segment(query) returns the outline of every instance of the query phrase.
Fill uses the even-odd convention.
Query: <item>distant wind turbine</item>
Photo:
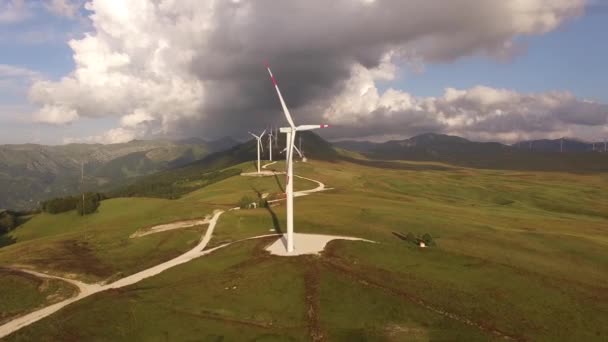
[[[276,132],[274,136],[275,138],[275,148],[278,148],[279,146],[278,141],[279,133],[279,129],[280,128],[276,127]]]
[[[260,136],[258,136],[250,132],[248,133],[255,137],[257,141],[257,170],[258,174],[261,173],[261,149],[263,153],[262,138],[266,132],[266,130],[264,130]]]
[[[272,127],[271,126],[268,137],[269,138],[268,142],[269,156],[269,160],[272,161],[272,142],[274,135]]]
[[[294,249],[293,233],[294,229],[293,214],[294,209],[293,204],[293,153],[295,146],[296,133],[299,131],[311,130],[328,127],[328,125],[304,125],[296,126],[285,103],[280,91],[276,80],[272,73],[270,68],[266,66],[278,96],[286,119],[290,126],[280,128],[280,132],[286,134],[287,146],[286,156],[287,160],[287,182],[286,186],[287,208],[287,250],[290,254]]]
[[[299,138],[299,150],[298,152],[303,162],[307,162],[307,158],[305,157],[303,148],[302,147],[302,135],[300,135]]]

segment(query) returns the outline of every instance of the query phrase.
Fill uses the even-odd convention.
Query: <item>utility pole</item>
[[[532,141],[529,142],[529,148],[531,152],[532,149]]]

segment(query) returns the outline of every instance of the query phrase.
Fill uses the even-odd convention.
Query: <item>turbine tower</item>
[[[278,86],[277,82],[272,73],[268,65],[266,65],[267,69],[278,96],[286,119],[290,126],[280,128],[280,132],[286,134],[287,140],[287,148],[286,152],[287,166],[286,192],[287,202],[287,252],[291,253],[294,249],[293,233],[294,229],[293,214],[294,209],[293,204],[293,153],[295,146],[296,133],[299,131],[311,130],[328,127],[328,125],[304,125],[296,126],[285,103]]]
[[[248,133],[255,137],[257,141],[257,173],[260,174],[261,172],[261,165],[260,167],[261,162],[260,157],[261,159],[261,149],[263,153],[262,138],[267,130],[264,130],[260,136],[258,136],[250,132]]]
[[[272,161],[273,161],[272,156],[272,142],[274,135],[272,127],[271,126],[268,137],[269,138],[268,142],[269,156],[269,160]]]

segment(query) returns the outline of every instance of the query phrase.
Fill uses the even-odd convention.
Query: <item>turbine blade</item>
[[[300,157],[301,158],[302,158],[302,154],[300,150],[296,145],[295,147],[295,142],[293,148],[294,146],[294,148],[297,152]]]
[[[296,128],[298,131],[311,130],[323,128],[328,128],[329,126],[330,125],[322,124],[320,125],[301,125],[296,127]]]
[[[285,117],[289,124],[292,128],[295,128],[295,125],[288,109],[283,98],[279,88],[276,80],[271,71],[270,67],[267,65],[266,67],[268,71],[279,98]]]

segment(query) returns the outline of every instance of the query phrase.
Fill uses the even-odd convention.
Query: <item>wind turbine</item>
[[[276,80],[271,71],[269,66],[267,65],[267,69],[278,96],[286,119],[290,126],[280,128],[280,132],[286,134],[287,146],[286,156],[287,166],[287,179],[286,186],[287,208],[287,252],[291,253],[294,249],[293,232],[294,228],[293,215],[293,153],[296,134],[299,131],[311,130],[328,127],[330,125],[304,125],[296,126],[285,103],[280,91]]]
[[[262,173],[261,172],[261,170],[260,163],[261,165],[260,158],[260,151],[261,149],[263,153],[263,148],[261,140],[264,135],[266,131],[265,129],[260,136],[258,136],[250,132],[248,133],[255,137],[257,141],[257,166],[258,174]]]
[[[305,162],[303,153],[301,151],[298,147],[294,145],[293,147],[294,149],[298,154],[301,159]],[[282,151],[281,149],[281,153],[285,153],[287,151],[288,147],[286,146]],[[287,158],[287,153],[286,156]]]
[[[272,161],[272,142],[274,135],[272,127],[271,126],[269,133],[268,137],[269,137],[268,143],[269,155],[269,160]]]
[[[301,159],[303,162],[307,162],[307,158],[304,155],[302,145],[302,137],[300,134],[299,139],[299,149],[297,150],[299,154]]]
[[[278,139],[279,135],[279,127],[276,127],[275,140],[275,147],[277,148],[279,147],[279,143]]]

